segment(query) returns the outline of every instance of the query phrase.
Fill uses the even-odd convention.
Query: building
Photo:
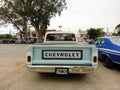
[[[80,31],[77,32],[77,37],[83,38],[87,38],[87,31],[78,30]]]
[[[37,31],[33,29],[29,29],[27,38],[32,39],[30,38],[34,39],[32,38],[36,39],[37,37],[36,32]],[[17,33],[16,34],[16,38],[19,39],[24,39],[23,33],[21,32]],[[54,29],[52,30],[46,30],[46,32],[48,32],[57,31]]]

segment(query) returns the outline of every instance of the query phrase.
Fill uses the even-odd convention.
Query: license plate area
[[[67,68],[56,68],[55,71],[56,74],[65,75],[67,75],[69,73],[69,69]]]

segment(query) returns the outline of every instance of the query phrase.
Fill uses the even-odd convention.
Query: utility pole
[[[107,37],[109,34],[109,28],[107,26]]]
[[[59,26],[58,26],[61,32],[62,25],[61,25]]]
[[[9,34],[11,35],[11,30],[10,28]]]

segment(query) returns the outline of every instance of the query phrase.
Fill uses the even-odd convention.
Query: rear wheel
[[[105,67],[109,68],[113,68],[115,65],[108,57],[104,57],[103,63]]]

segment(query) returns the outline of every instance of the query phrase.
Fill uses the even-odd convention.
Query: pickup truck
[[[71,32],[47,32],[44,39],[44,42],[39,45],[29,45],[27,51],[27,67],[29,71],[45,73],[54,73],[63,75],[64,74],[70,74],[68,73],[76,74],[89,73],[93,72],[97,69],[98,65],[98,52],[96,47],[94,46],[96,45],[81,45],[81,44],[77,42],[77,39],[75,34]]]

